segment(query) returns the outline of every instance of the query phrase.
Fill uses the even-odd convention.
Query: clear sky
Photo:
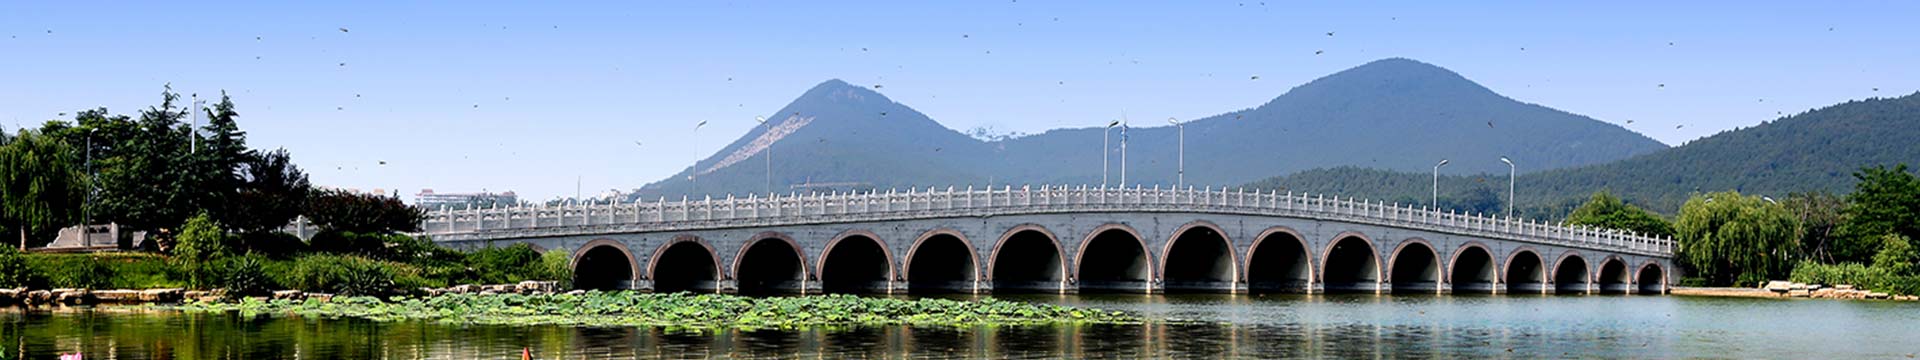
[[[424,187],[446,192],[513,189],[534,200],[585,192],[633,188],[682,170],[691,160],[692,146],[708,154],[808,88],[831,77],[870,86],[958,130],[980,127],[1032,133],[1060,127],[1098,126],[1124,112],[1137,119],[1196,118],[1259,105],[1306,81],[1383,57],[1407,57],[1452,69],[1507,96],[1613,122],[1672,144],[1847,100],[1910,94],[1920,87],[1920,48],[1914,23],[1920,2],[1603,2],[1348,2],[1301,4],[1280,2],[1072,2],[1022,0],[993,2],[610,2],[602,3],[329,1],[320,3],[0,1],[0,120],[8,130],[98,106],[129,115],[157,102],[163,83],[205,100],[225,90],[234,96],[253,147],[286,147],[319,185],[400,190],[407,197]],[[690,130],[701,120],[711,122],[696,135]]]

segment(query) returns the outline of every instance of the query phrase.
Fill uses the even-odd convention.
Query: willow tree
[[[0,220],[10,225],[19,237],[19,246],[24,250],[30,236],[39,237],[56,233],[58,228],[70,225],[77,219],[81,209],[85,178],[74,153],[74,148],[57,138],[41,134],[37,131],[21,130],[18,135],[0,142],[0,186],[0,211]]]
[[[1797,258],[1799,223],[1795,216],[1783,206],[1758,196],[1744,196],[1734,190],[1693,196],[1682,207],[1675,227],[1680,259],[1712,285],[1748,285],[1785,276]]]

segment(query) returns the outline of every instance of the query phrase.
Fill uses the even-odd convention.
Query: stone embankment
[[[1920,296],[1908,295],[1897,295],[1857,288],[1852,285],[1843,284],[1830,286],[1783,281],[1770,281],[1763,284],[1759,287],[1776,296],[1796,298],[1858,299],[1881,299],[1905,301],[1913,301],[1920,300]]]
[[[0,306],[87,305],[102,304],[177,303],[188,301],[200,301],[207,302],[227,299],[225,291],[218,289],[209,291],[174,288],[135,290],[124,289],[100,290],[65,288],[45,290],[32,290],[24,288],[0,289]],[[461,285],[444,288],[418,288],[418,295],[473,294],[482,295],[505,294],[516,294],[529,295],[558,293],[562,291],[556,281],[525,281],[515,284],[479,285]],[[297,300],[312,299],[330,299],[335,295],[323,293],[310,293],[297,290],[279,290],[264,298]],[[574,290],[569,293],[578,293],[584,291]]]

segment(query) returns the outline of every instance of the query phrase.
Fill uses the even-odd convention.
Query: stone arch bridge
[[[1526,220],[1433,211],[1405,205],[1304,194],[1191,189],[1010,187],[984,190],[926,189],[848,194],[822,194],[587,205],[452,210],[429,213],[425,232],[444,245],[467,248],[527,243],[545,251],[569,251],[580,287],[664,292],[811,293],[1205,292],[1526,293],[1663,293],[1674,279],[1673,240],[1588,228],[1562,226]]]

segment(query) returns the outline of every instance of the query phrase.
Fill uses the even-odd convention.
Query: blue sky
[[[587,3],[333,1],[315,5],[268,2],[0,2],[0,123],[9,130],[96,106],[127,114],[156,103],[163,84],[210,99],[224,89],[234,96],[254,147],[287,147],[318,184],[355,188],[447,191],[514,190],[533,200],[573,194],[577,181],[586,193],[637,187],[685,168],[693,147],[706,154],[741,134],[804,90],[830,78],[871,86],[953,128],[1028,132],[1102,124],[1124,111],[1133,118],[1196,118],[1258,105],[1306,81],[1379,58],[1408,57],[1452,69],[1507,96],[1617,123],[1672,144],[1847,100],[1910,94],[1920,87],[1920,46],[1913,46],[1915,2],[1550,3],[1485,1],[1466,4],[1382,1],[1299,4],[1278,2],[1070,2],[1024,0],[996,2],[621,2]],[[700,120],[711,122],[695,136],[690,130]]]

